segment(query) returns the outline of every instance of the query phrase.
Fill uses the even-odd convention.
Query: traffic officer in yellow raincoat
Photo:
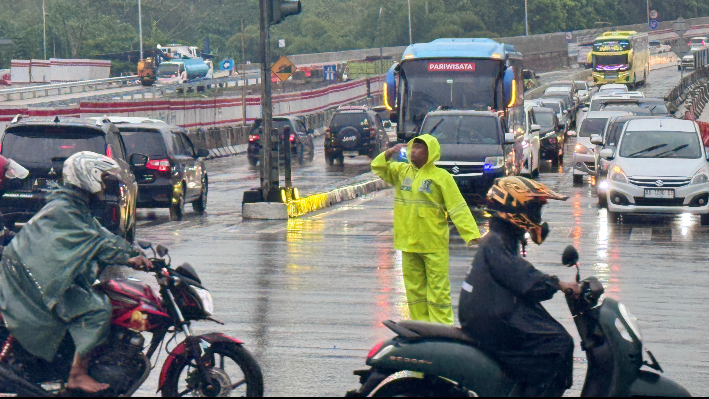
[[[422,135],[409,142],[407,150],[409,163],[393,162],[391,158],[406,146],[401,144],[379,155],[372,163],[373,172],[395,187],[394,230],[395,248],[402,251],[403,269],[408,305],[412,320],[441,323],[453,325],[454,319],[450,291],[449,268],[449,234],[448,217],[452,220],[464,240],[470,245],[480,237],[477,224],[453,177],[446,171],[435,166],[434,162],[440,159],[440,145],[437,139],[430,135]]]

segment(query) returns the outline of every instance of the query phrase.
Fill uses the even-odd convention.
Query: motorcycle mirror
[[[169,249],[161,244],[156,247],[156,251],[159,257],[164,257],[168,254],[169,250]]]
[[[576,248],[570,245],[564,251],[562,257],[562,264],[568,267],[573,267],[578,263],[579,259],[579,254]]]
[[[149,242],[145,241],[138,241],[138,245],[143,249],[146,250],[151,248],[152,246],[153,245]]]

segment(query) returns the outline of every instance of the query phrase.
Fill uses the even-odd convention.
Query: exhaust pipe
[[[5,386],[9,383],[9,388],[3,388],[3,390],[8,389],[12,389],[17,392],[11,392],[17,394],[20,396],[43,397],[52,397],[49,393],[37,386],[26,381],[17,375],[12,371],[1,365],[0,366],[0,385]],[[10,393],[9,391],[4,393]]]

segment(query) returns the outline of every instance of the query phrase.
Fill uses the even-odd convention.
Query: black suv
[[[90,151],[108,156],[115,160],[122,168],[116,184],[106,187],[104,201],[92,205],[92,214],[110,231],[132,242],[135,238],[136,218],[137,184],[132,170],[146,160],[144,156],[133,157],[135,161],[130,163],[117,128],[109,121],[57,117],[53,119],[47,118],[16,118],[6,129],[2,135],[0,154],[17,162],[30,171],[29,178],[22,180],[10,180],[0,202],[0,212],[3,214],[7,228],[19,229],[45,205],[50,192],[62,184],[63,163],[73,154],[83,151]]]
[[[299,117],[273,117],[273,127],[278,129],[282,139],[287,126],[290,130],[290,134],[288,138],[291,143],[292,158],[302,165],[305,161],[312,161],[314,157],[313,131],[307,127],[305,120]],[[262,119],[257,119],[252,126],[249,135],[249,140],[247,152],[247,157],[250,165],[254,166],[258,165],[260,158],[260,151],[262,147],[261,141],[261,137],[263,133],[262,123]]]
[[[196,148],[183,129],[174,126],[151,123],[141,124],[119,124],[118,126],[128,154],[144,154],[150,158],[145,165],[136,167],[135,173],[138,184],[138,206],[142,208],[169,208],[171,221],[182,221],[185,203],[191,203],[195,212],[201,214],[206,210],[208,195],[208,175],[203,158],[209,155],[208,150]]]
[[[516,141],[514,133],[506,133],[506,120],[502,113],[483,111],[434,111],[427,115],[421,127],[421,134],[430,134],[437,138],[441,147],[441,158],[435,165],[446,170],[452,175],[463,195],[471,206],[482,204],[495,179],[514,174],[515,154],[514,145]]]
[[[563,163],[563,156],[565,132],[560,129],[556,111],[554,109],[543,107],[533,107],[533,114],[535,123],[541,127],[540,136],[540,158],[546,160],[550,160],[554,169]]]
[[[364,106],[343,106],[334,114],[326,131],[324,147],[326,160],[329,165],[333,165],[336,160],[343,165],[345,157],[354,157],[360,155],[368,156],[373,159],[386,149],[389,143],[389,138],[382,121],[378,114]]]

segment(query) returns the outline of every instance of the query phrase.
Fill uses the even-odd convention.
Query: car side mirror
[[[600,155],[601,158],[607,159],[609,160],[614,158],[615,152],[613,149],[607,148],[602,150],[601,150],[599,155]]]
[[[145,166],[149,161],[149,157],[145,155],[141,154],[132,154],[130,157],[130,165],[132,168],[141,167]]]
[[[595,145],[601,145],[603,144],[603,140],[601,136],[599,135],[595,135],[595,134],[591,136],[591,143]]]
[[[515,133],[511,132],[509,133],[505,133],[505,144],[515,144],[516,142],[516,137]]]
[[[197,158],[204,158],[209,156],[210,154],[209,150],[205,149],[198,149],[197,152]]]
[[[531,126],[531,132],[534,133],[539,133],[541,130],[541,126],[536,124]]]
[[[392,126],[391,122],[389,121],[385,121],[383,125],[386,128],[391,128]]]
[[[585,112],[589,112],[590,108],[589,107],[585,107],[581,109],[583,110],[581,111]]]
[[[391,123],[398,123],[398,114],[394,112],[392,112],[389,119]]]

